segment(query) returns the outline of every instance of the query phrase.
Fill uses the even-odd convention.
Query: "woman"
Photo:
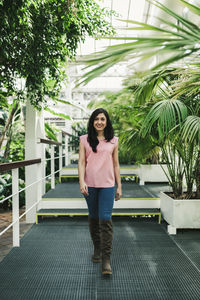
[[[114,200],[119,200],[122,194],[119,163],[118,158],[118,138],[114,136],[113,128],[107,111],[102,108],[99,108],[94,111],[90,117],[88,124],[88,134],[84,135],[80,137],[79,162],[78,166],[79,174],[80,191],[84,196],[86,200],[89,212],[89,224],[90,232],[94,247],[94,253],[92,257],[92,262],[100,262],[102,257],[102,274],[112,274],[110,263],[110,257],[112,249],[113,230],[112,229],[112,212]],[[115,192],[115,181],[117,185]]]

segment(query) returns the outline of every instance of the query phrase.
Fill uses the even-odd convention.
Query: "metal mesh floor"
[[[129,218],[113,218],[114,232],[112,262],[113,276],[106,278],[101,277],[100,264],[92,264],[91,259],[92,246],[88,230],[87,218],[82,217],[66,218],[47,219],[42,223],[31,228],[22,239],[20,248],[13,248],[0,264],[0,300],[48,299],[93,300],[110,300],[164,299],[183,300],[200,299],[200,271],[176,244],[166,233],[164,227],[151,220],[140,220]]]

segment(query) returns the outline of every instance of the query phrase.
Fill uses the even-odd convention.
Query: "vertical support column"
[[[145,171],[142,165],[142,163],[139,167],[139,185],[145,185],[144,177],[144,173]]]
[[[58,139],[61,144],[61,146],[59,146],[59,171],[60,169],[59,174],[59,180],[60,178],[60,177],[62,173],[63,159],[62,154],[63,156],[62,152],[63,154],[62,147],[63,147],[62,144],[62,132],[60,132],[59,135]]]
[[[25,158],[26,160],[33,159],[37,158],[37,150],[36,152],[37,146],[36,126],[37,118],[37,113],[33,106],[31,104],[29,100],[27,100],[26,109],[25,133]],[[38,194],[37,189],[37,184],[35,184],[26,189],[25,193],[26,201],[26,210],[33,206],[38,199],[37,198]],[[33,165],[25,167],[25,178],[26,186],[27,186],[38,180],[38,174],[37,165]],[[36,206],[34,206],[26,215],[26,222],[29,223],[35,223],[36,210]]]
[[[41,179],[45,177],[46,164],[45,159],[45,144],[39,142],[37,144],[37,150],[36,148],[37,157],[40,158],[41,158],[41,163],[42,164],[38,165],[38,173],[39,179]],[[43,109],[41,111],[37,113],[37,127],[36,132],[37,138],[39,141],[41,138],[45,139],[44,119],[44,114]],[[46,182],[45,180],[41,180],[41,181],[38,185],[40,189],[40,193],[37,195],[41,198],[45,193],[45,188]]]
[[[41,163],[36,165],[37,169],[36,168],[37,176],[38,180],[41,180],[36,184],[37,186],[37,197],[35,202],[36,202],[42,199],[42,194],[43,196],[42,189],[43,185],[42,174],[42,167]],[[36,206],[36,213],[37,211],[39,206],[39,202]]]
[[[19,231],[19,192],[19,180],[18,169],[13,169],[12,172],[12,194],[16,194],[12,197],[12,216],[13,222],[17,221],[16,222],[13,226],[13,247],[18,247],[20,246]]]
[[[51,189],[55,189],[55,173],[54,175],[55,170],[55,166],[54,151],[54,145],[51,145]]]
[[[46,146],[44,143],[44,150],[43,154],[44,152],[44,157],[42,158],[44,158],[42,166],[43,170],[42,168],[42,178],[45,178],[46,176]],[[42,191],[43,196],[46,192],[46,179],[43,180]]]
[[[65,165],[66,167],[69,163],[69,158],[68,143],[68,137],[69,136],[65,135]]]
[[[66,70],[68,78],[68,82],[65,93],[67,99],[71,101],[72,99],[72,85],[71,74],[76,74],[76,72],[77,66],[73,65],[69,65],[71,66],[66,69]],[[72,123],[72,114],[73,110],[71,105],[70,104],[67,108],[67,109],[66,113],[70,116],[71,120],[66,120],[65,123],[65,128],[66,132],[71,133]],[[67,166],[70,162],[70,150],[68,153],[68,137],[69,136],[65,135],[65,165]]]

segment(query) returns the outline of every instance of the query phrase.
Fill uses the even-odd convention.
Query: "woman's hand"
[[[121,187],[118,187],[116,191],[115,197],[115,201],[121,200],[120,199],[122,195],[122,191]]]
[[[90,195],[88,193],[88,187],[85,182],[82,183],[80,183],[80,189],[81,193],[85,195],[86,196]]]

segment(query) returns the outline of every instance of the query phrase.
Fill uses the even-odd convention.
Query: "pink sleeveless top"
[[[85,179],[85,183],[90,187],[113,187],[115,184],[115,180],[113,160],[113,152],[118,143],[118,137],[114,137],[109,143],[105,140],[100,141],[97,147],[97,151],[95,154],[93,151],[87,140],[88,134],[80,136],[80,142],[84,145],[86,153],[86,162]]]

